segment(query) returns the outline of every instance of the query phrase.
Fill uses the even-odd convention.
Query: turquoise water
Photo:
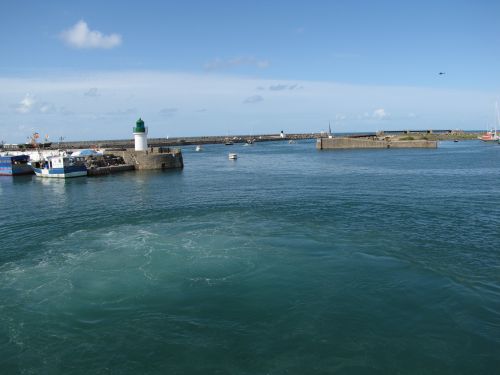
[[[261,143],[250,147],[214,145],[197,154],[192,147],[183,148],[185,170],[163,172],[129,172],[108,177],[71,179],[66,181],[38,179],[32,176],[0,179],[0,373],[5,374],[332,374],[494,374],[500,367],[500,146],[471,141],[458,143],[442,142],[437,150],[396,150],[316,151],[313,143]],[[227,160],[228,151],[239,153],[238,161]]]

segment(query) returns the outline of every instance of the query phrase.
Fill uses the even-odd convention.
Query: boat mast
[[[495,130],[495,136],[497,133],[497,127],[500,123],[500,115],[498,106],[498,102],[496,100],[495,105],[496,113]]]

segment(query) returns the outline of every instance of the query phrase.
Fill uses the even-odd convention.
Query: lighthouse
[[[140,118],[136,121],[136,125],[133,129],[134,138],[135,142],[135,151],[146,151],[148,146],[147,141],[147,129],[144,124],[144,121]]]

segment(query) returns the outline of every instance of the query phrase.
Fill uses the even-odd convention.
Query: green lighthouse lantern
[[[136,125],[133,130],[134,133],[145,133],[146,129],[145,128],[144,121],[140,118],[136,121]]]

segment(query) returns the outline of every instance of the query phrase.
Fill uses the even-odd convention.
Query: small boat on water
[[[196,152],[198,152],[202,151],[202,147],[199,145],[197,145],[195,149]]]
[[[29,155],[7,155],[3,156],[0,156],[0,176],[13,176],[20,175],[33,174],[33,170],[28,163],[30,159]]]
[[[237,158],[237,154],[235,153],[229,153],[228,158],[231,160],[236,160]]]
[[[30,163],[31,167],[38,177],[56,178],[65,178],[87,176],[87,168],[83,158],[67,156],[52,156],[46,158],[46,160]]]

